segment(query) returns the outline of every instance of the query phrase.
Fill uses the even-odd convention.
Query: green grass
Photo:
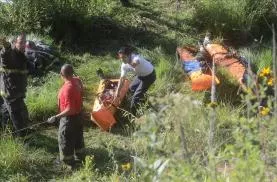
[[[254,71],[257,72],[261,71],[263,68],[268,67],[272,67],[272,50],[268,48],[260,47],[259,48],[255,50],[251,49],[244,49],[240,50],[241,54],[241,55],[245,56],[249,61],[250,59],[250,63],[254,65]]]
[[[43,85],[39,86],[33,86],[35,87],[30,86],[27,93],[26,102],[31,120],[38,121],[44,121],[49,116],[57,111],[57,95],[58,89],[61,85],[61,80],[58,74],[53,73],[49,73],[52,75],[47,78],[45,83]]]
[[[62,63],[72,63],[77,74],[82,79],[85,88],[84,103],[85,114],[83,119],[88,121],[84,131],[87,159],[80,168],[72,170],[61,169],[52,163],[58,155],[57,127],[48,125],[36,127],[37,132],[25,139],[19,139],[8,136],[0,136],[0,181],[151,181],[213,181],[212,172],[216,171],[217,181],[265,181],[271,179],[276,179],[274,160],[276,148],[276,119],[269,116],[262,117],[256,113],[251,119],[245,118],[246,108],[237,92],[238,86],[235,80],[230,77],[226,71],[220,69],[217,74],[221,82],[217,87],[218,106],[215,110],[216,115],[214,136],[213,155],[208,146],[208,142],[212,109],[208,105],[210,98],[210,92],[192,92],[189,80],[185,78],[180,64],[176,58],[175,51],[177,45],[190,44],[195,44],[208,28],[217,28],[213,33],[217,36],[234,28],[249,28],[253,25],[257,26],[253,18],[259,15],[264,9],[247,14],[245,10],[248,1],[241,2],[233,0],[224,3],[217,1],[192,1],[188,4],[182,0],[181,10],[176,12],[176,3],[163,0],[146,1],[144,0],[132,1],[133,7],[122,7],[119,1],[113,1],[101,0],[90,4],[91,9],[85,18],[76,15],[79,23],[85,19],[88,27],[93,26],[88,22],[92,22],[96,33],[89,36],[82,32],[86,40],[80,43],[56,42],[49,35],[31,34],[30,39],[42,39],[48,43],[56,45]],[[118,77],[120,72],[120,62],[116,58],[116,52],[118,48],[126,43],[136,47],[138,52],[142,54],[154,64],[157,76],[156,82],[149,90],[149,105],[142,117],[126,121],[120,120],[117,126],[111,133],[104,132],[90,123],[89,116],[100,79],[96,76],[96,69],[101,68],[108,77]],[[33,124],[43,121],[57,112],[57,93],[62,84],[59,74],[59,66],[39,79],[30,78],[26,102]],[[240,53],[253,62],[258,70],[271,64],[271,49],[256,47],[240,48]],[[224,166],[231,169],[224,172],[220,169]],[[268,157],[267,162],[263,157],[265,150]],[[130,169],[124,170],[126,164],[130,165]],[[70,30],[65,36],[71,38]],[[184,131],[183,139],[180,130]]]

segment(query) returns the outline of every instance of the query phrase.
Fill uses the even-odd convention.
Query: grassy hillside
[[[272,65],[271,33],[265,22],[276,22],[276,12],[271,0],[254,1],[250,0],[240,1],[236,0],[220,1],[201,0],[181,1],[151,0],[130,0],[131,4],[125,8],[118,0],[103,0],[99,1],[85,0],[69,0],[13,1],[13,5],[0,4],[0,34],[7,36],[25,30],[30,39],[41,39],[54,46],[58,51],[61,63],[72,63],[84,83],[85,89],[84,103],[85,113],[82,118],[87,123],[84,131],[87,158],[81,167],[73,170],[60,168],[53,163],[58,155],[57,126],[45,124],[33,127],[37,131],[27,138],[21,139],[10,137],[9,128],[0,132],[0,181],[172,181],[276,181],[277,118],[272,116],[272,105],[262,109],[258,114],[256,108],[259,103],[255,101],[257,96],[264,96],[264,90],[268,85],[268,80],[264,80],[259,92],[237,95],[238,84],[222,70],[218,70],[217,74],[222,83],[217,87],[217,108],[210,100],[210,92],[192,92],[189,81],[184,74],[175,52],[177,45],[197,45],[197,41],[208,31],[212,32],[213,38],[233,47],[254,64],[255,71],[259,73],[265,68]],[[131,45],[155,65],[157,80],[149,92],[149,105],[145,107],[143,116],[137,119],[133,118],[126,111],[119,111],[118,123],[111,133],[100,131],[88,118],[95,97],[99,79],[96,75],[96,70],[101,67],[105,73],[115,77],[119,76],[120,64],[116,57],[116,52],[119,47],[126,44]],[[59,74],[59,67],[52,67],[51,71],[46,71],[44,76],[37,78],[30,77],[26,102],[33,125],[42,122],[57,111],[56,99],[58,90],[62,83]]]

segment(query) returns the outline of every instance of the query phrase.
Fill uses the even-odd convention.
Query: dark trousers
[[[137,75],[131,84],[129,88],[129,89],[133,94],[131,101],[131,107],[130,105],[131,112],[135,115],[137,115],[137,109],[140,103],[141,104],[144,100],[144,98],[145,94],[151,85],[155,82],[156,78],[156,75],[154,69],[153,72],[150,74],[146,76],[142,77]]]
[[[9,113],[5,105],[4,101],[2,97],[0,97],[0,126],[2,129],[6,128],[9,118]]]
[[[82,115],[78,114],[77,115],[67,116],[63,117],[60,119],[59,132],[58,138],[60,155],[60,160],[66,162],[72,162],[76,156],[77,157],[82,158],[83,151],[84,147],[83,126],[83,124],[81,120],[81,116]]]
[[[2,109],[4,113],[4,114],[8,112],[9,116],[11,120],[15,131],[15,135],[20,136],[24,136],[26,133],[26,131],[21,129],[28,127],[27,126],[27,125],[29,121],[28,111],[25,103],[23,98],[11,99],[13,100],[3,98],[4,102],[3,108]],[[8,119],[6,115],[4,115],[4,119]],[[17,133],[17,130],[21,130],[22,131],[18,131]]]

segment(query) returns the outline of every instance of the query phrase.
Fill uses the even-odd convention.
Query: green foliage
[[[156,0],[150,1],[142,0],[132,1],[131,7],[122,7],[118,0],[72,0],[40,1],[16,0],[13,5],[0,4],[0,32],[11,33],[23,30],[46,33],[45,40],[52,45],[53,39],[60,41],[60,48],[68,52],[61,52],[64,61],[73,65],[77,74],[83,80],[85,88],[84,102],[86,114],[89,115],[99,80],[95,73],[99,67],[110,77],[119,77],[120,63],[114,56],[119,44],[128,43],[138,47],[138,51],[155,65],[157,80],[149,92],[151,107],[146,115],[134,119],[129,124],[118,122],[118,132],[106,133],[94,128],[85,128],[86,159],[80,168],[70,172],[57,169],[50,161],[56,158],[57,153],[56,128],[43,128],[47,131],[42,131],[28,140],[30,147],[24,146],[24,141],[2,136],[0,140],[0,179],[7,181],[116,181],[213,181],[213,171],[215,171],[217,181],[267,181],[276,179],[276,163],[276,118],[271,117],[272,104],[269,97],[268,107],[270,111],[263,116],[256,110],[260,103],[256,96],[265,97],[268,81],[263,79],[258,95],[251,93],[242,98],[244,104],[237,106],[230,106],[234,98],[241,99],[236,94],[236,83],[221,69],[218,73],[223,84],[217,87],[217,94],[221,99],[215,111],[216,115],[213,151],[213,156],[208,147],[209,123],[212,110],[202,102],[209,93],[191,93],[189,82],[183,80],[183,73],[174,53],[177,44],[188,43],[195,43],[200,31],[210,30],[214,34],[218,35],[235,32],[248,34],[259,28],[261,19],[269,14],[268,1],[239,0],[218,1],[198,0],[183,2],[180,11],[176,15],[176,4],[165,0]],[[62,82],[58,74],[51,72],[44,77],[30,80],[26,101],[31,118],[35,123],[44,120],[57,112],[57,94]],[[260,70],[271,64],[272,54],[269,48],[256,50],[251,48],[240,51]],[[36,33],[28,36],[33,40],[41,35]],[[79,46],[84,43],[88,49],[83,51]],[[247,109],[251,110],[251,118],[246,116]],[[76,48],[70,53],[67,48]],[[180,91],[176,95],[171,92]],[[136,125],[133,129],[128,125]],[[249,109],[245,107],[250,103]],[[99,49],[94,49],[97,45]]]
[[[250,181],[265,181],[265,164],[263,160],[260,159],[262,155],[258,145],[257,141],[261,142],[263,140],[259,136],[258,120],[253,119],[248,121],[242,117],[239,121],[240,126],[235,130],[233,134],[235,141],[234,145],[230,145],[226,146],[224,154],[221,155],[224,156],[224,159],[230,161],[231,167],[232,169],[230,173],[230,179],[233,179],[235,181],[239,181],[243,180]]]
[[[27,95],[26,100],[26,104],[28,108],[30,119],[34,121],[44,121],[50,116],[57,112],[57,94],[58,90],[61,85],[61,81],[60,77],[56,74],[53,74],[47,78],[45,83],[39,86],[32,86],[28,87]]]
[[[241,54],[242,55],[246,57],[246,59],[250,61],[250,62],[253,66],[252,68],[254,72],[258,72],[259,71],[263,68],[265,67],[269,67],[272,63],[272,50],[269,48],[259,48],[257,49],[245,48],[240,50]]]
[[[212,1],[208,0],[202,0],[200,1],[195,1],[195,11],[193,20],[196,20],[202,29],[211,31],[213,34],[220,35],[232,34],[237,36],[241,34],[242,35],[239,37],[248,36],[255,28],[259,27],[259,23],[263,17],[269,10],[271,8],[271,4],[270,0],[257,1],[249,0],[232,0],[224,1],[216,0]]]
[[[154,65],[157,79],[155,82],[154,86],[151,91],[151,93],[155,93],[158,94],[163,95],[170,92],[174,90],[175,84],[178,84],[178,80],[181,73],[177,71],[176,70],[176,66],[179,66],[178,61],[171,56],[167,56],[164,52],[160,47],[159,47],[151,51],[149,51],[145,49],[141,49],[140,51],[142,54],[144,56],[151,61]]]
[[[25,163],[24,158],[26,154],[23,145],[20,143],[15,141],[11,138],[5,137],[7,138],[1,138],[0,141],[1,150],[0,153],[1,159],[0,166],[1,170],[0,175],[3,176],[6,174],[13,173],[14,173],[23,167],[24,167]]]
[[[83,167],[81,169],[70,176],[60,181],[70,181],[68,182],[83,181],[92,182],[97,180],[97,176],[95,172],[93,170],[94,166],[93,161],[93,157],[91,157],[87,156],[84,163]]]
[[[50,10],[53,10],[54,6],[51,2],[44,0],[39,1],[21,0],[15,0],[11,2],[13,3],[5,4],[0,4],[0,13],[2,18],[3,16],[4,21],[2,22],[5,27],[4,31],[9,33],[13,32],[14,33],[18,33],[23,31],[28,32],[34,31],[39,32],[43,32],[43,28],[46,28],[47,24],[45,23],[49,21],[51,17],[48,15],[50,14]]]
[[[30,181],[30,179],[34,179],[36,181],[39,177],[43,176],[43,171],[42,166],[45,167],[49,160],[49,155],[43,150],[38,149],[34,150],[30,148],[23,144],[23,140],[15,139],[10,136],[1,136],[0,141],[1,150],[0,153],[0,176],[1,180],[6,181]]]

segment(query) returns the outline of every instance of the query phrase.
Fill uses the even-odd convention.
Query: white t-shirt
[[[126,76],[127,72],[133,72],[138,76],[146,76],[153,72],[154,68],[152,64],[141,56],[137,54],[131,54],[131,64],[132,62],[138,64],[134,67],[133,67],[129,64],[122,63],[121,68],[121,77],[122,77]]]

